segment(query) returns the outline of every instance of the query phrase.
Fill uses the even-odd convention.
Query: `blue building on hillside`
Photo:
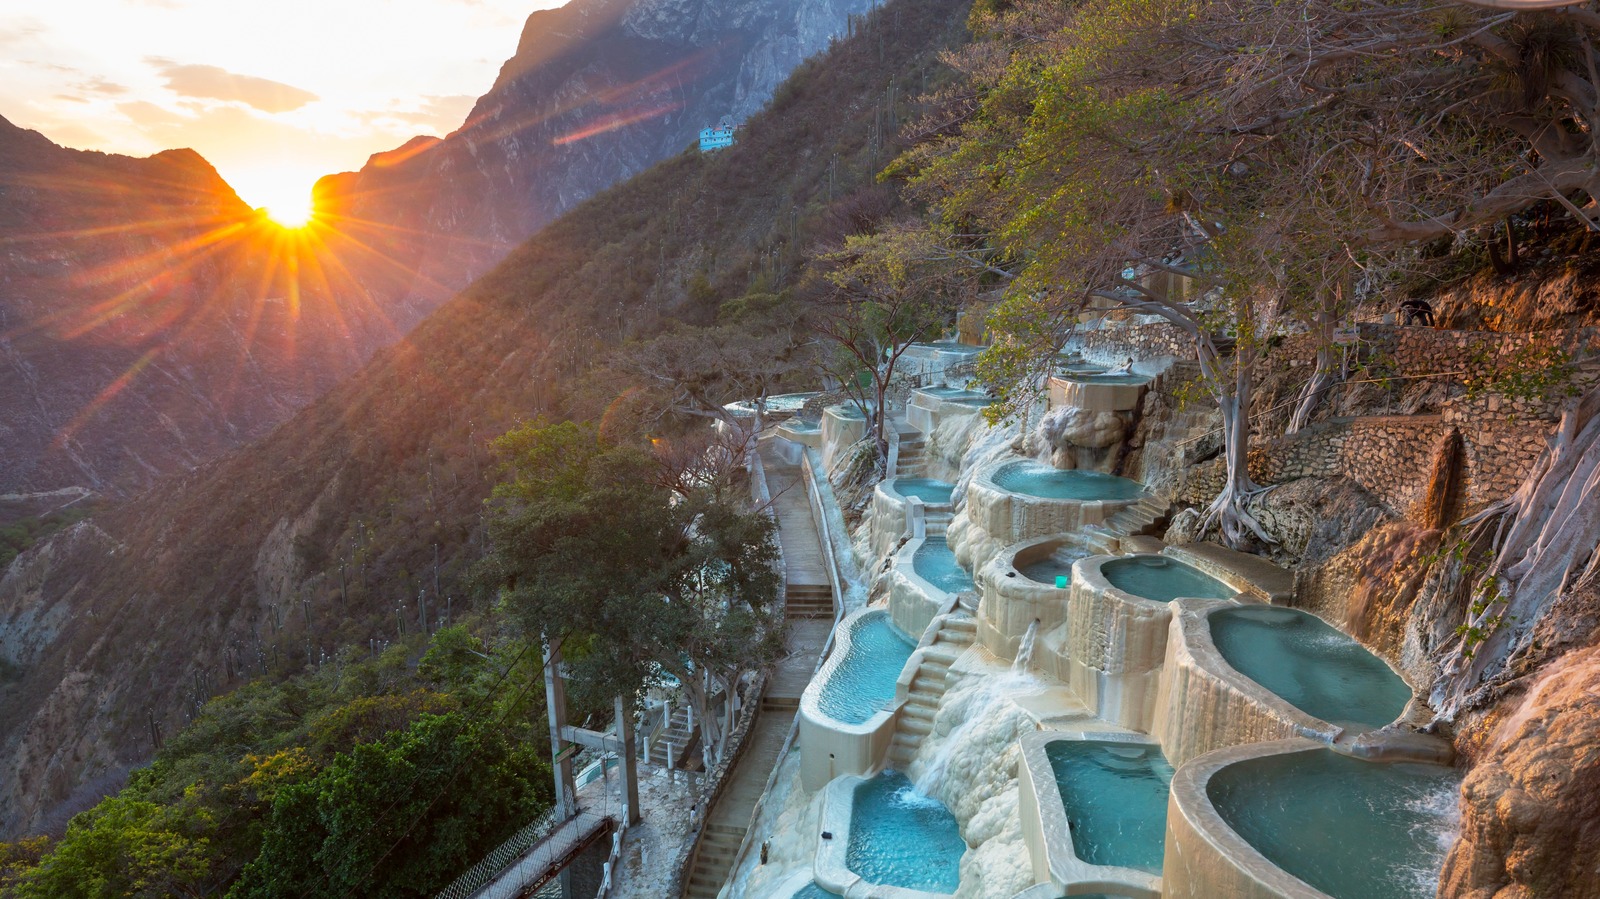
[[[699,148],[701,152],[723,148],[730,146],[734,143],[734,134],[735,128],[731,115],[724,115],[716,127],[702,129],[699,138]]]

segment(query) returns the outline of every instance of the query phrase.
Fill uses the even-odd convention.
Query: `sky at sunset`
[[[561,5],[561,0],[92,0],[3,0],[0,4],[0,115],[66,146],[141,156],[174,147],[191,147],[205,156],[252,206],[305,204],[317,176],[357,168],[374,152],[389,149],[418,134],[444,135],[461,124],[476,98],[489,88],[502,62],[514,53],[523,22],[534,9]]]

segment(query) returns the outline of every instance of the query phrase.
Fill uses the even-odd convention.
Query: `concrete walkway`
[[[692,899],[715,899],[726,880],[768,780],[778,762],[797,713],[800,698],[816,668],[833,623],[833,617],[811,617],[814,605],[790,602],[785,655],[770,678],[756,723],[747,738],[746,748],[707,819],[705,832],[684,894]],[[779,526],[786,571],[786,591],[790,597],[831,597],[820,541],[811,516],[802,467],[784,462],[768,445],[760,451]]]

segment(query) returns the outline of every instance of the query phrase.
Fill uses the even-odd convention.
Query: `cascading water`
[[[1014,670],[1008,674],[983,679],[980,686],[964,696],[962,704],[966,711],[960,715],[960,723],[951,729],[933,755],[914,778],[913,783],[917,791],[925,796],[937,798],[948,774],[951,763],[960,753],[973,751],[969,738],[969,732],[985,723],[978,711],[993,706],[1006,694],[1033,692],[1042,685],[1032,674]]]
[[[1026,674],[1030,667],[1040,621],[1036,618],[1028,627],[1019,644],[1018,650],[1011,669],[1013,674]]]

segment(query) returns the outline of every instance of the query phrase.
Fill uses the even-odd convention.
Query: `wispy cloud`
[[[100,76],[96,76],[89,79],[72,84],[74,88],[84,92],[112,96],[126,94],[130,90],[125,86]]]
[[[160,74],[169,90],[186,97],[242,102],[262,112],[277,113],[292,111],[319,99],[317,94],[274,80],[230,72],[220,67],[200,64],[183,64],[160,57],[150,57],[145,60]]]

